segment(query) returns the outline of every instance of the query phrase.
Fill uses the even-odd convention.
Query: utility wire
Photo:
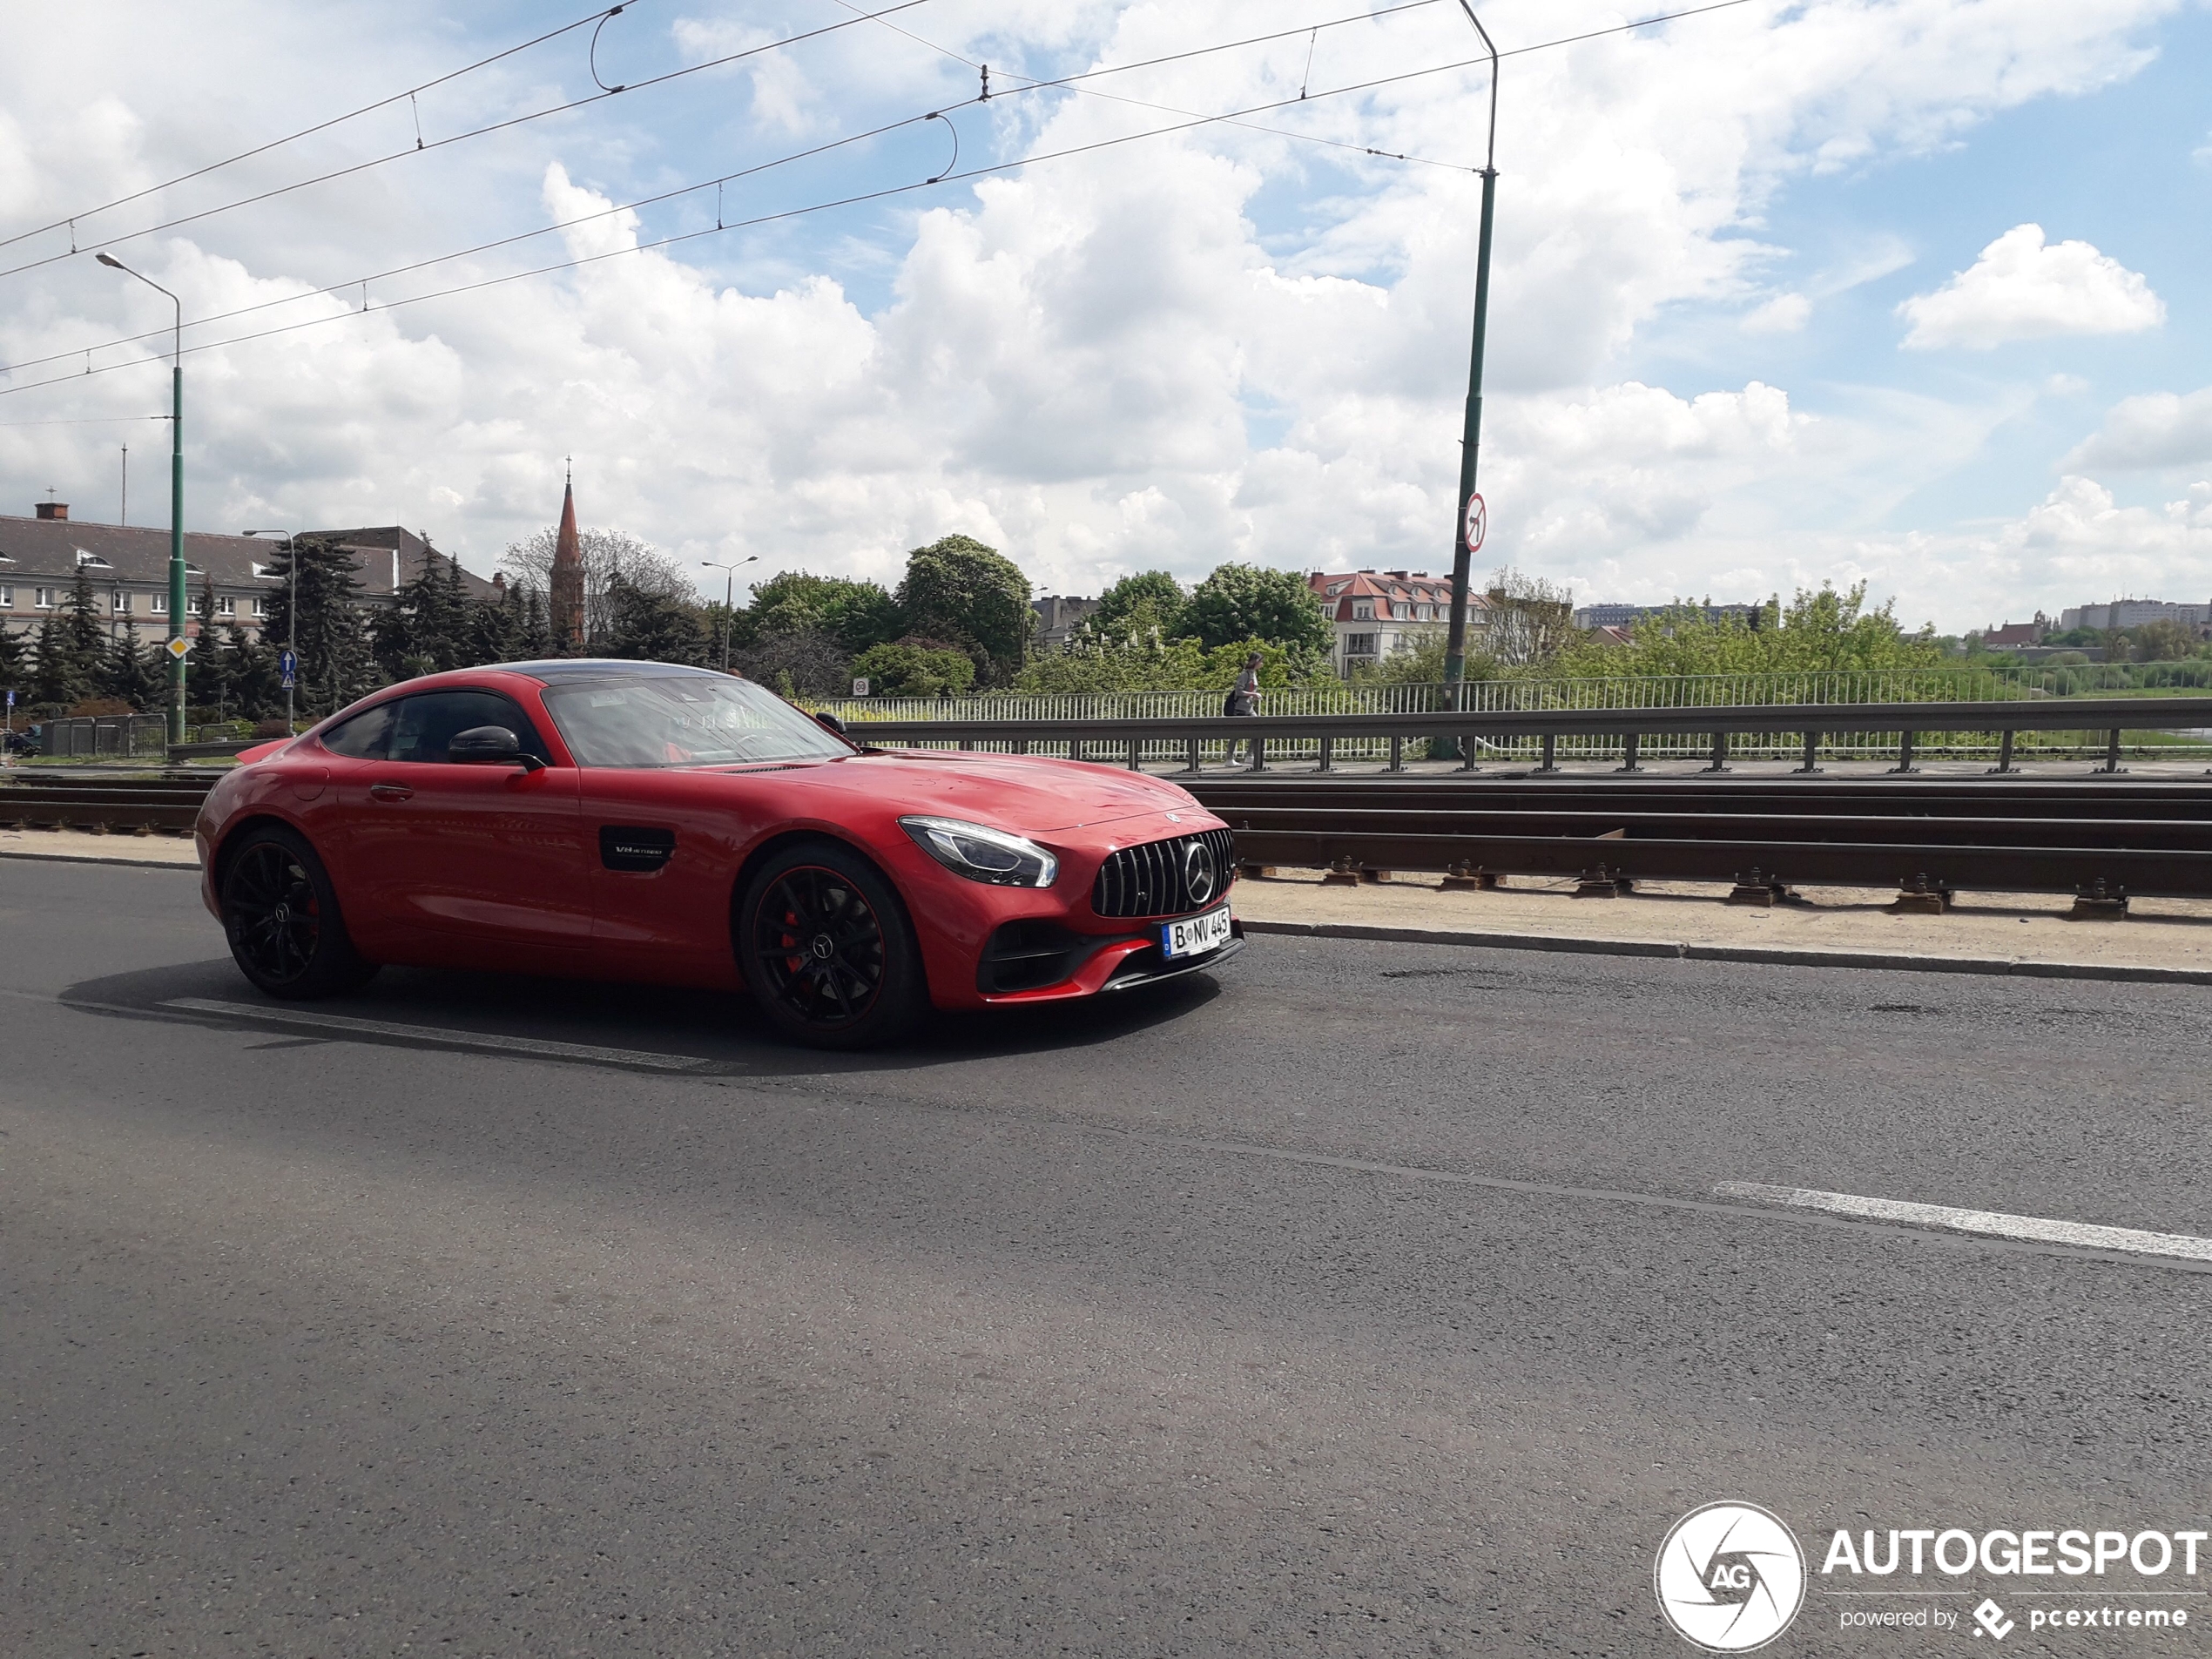
[[[1012,78],[1020,83],[999,97],[1028,91],[1063,89],[1135,107],[1191,118],[1197,112],[1080,85],[1083,80],[1182,60],[1193,57],[1291,37],[1303,31],[1317,40],[1319,28],[1374,21],[1397,13],[1425,9],[1443,0],[1407,0],[1406,3],[1210,47],[1040,82],[1015,73]],[[1229,119],[1224,124],[1302,142],[1389,159],[1461,171],[1474,170],[1420,156],[1388,152],[1309,133],[1251,122]],[[976,61],[887,21],[883,25],[910,40],[971,68],[982,68]],[[860,10],[846,0],[834,0],[850,12]],[[1305,84],[1302,84],[1300,101],[1305,101]],[[1728,3],[1743,3],[1746,0],[1728,0]],[[1310,78],[1311,53],[1306,69]]]
[[[662,204],[887,133],[937,118],[934,113],[907,118],[723,175],[560,222],[307,291],[193,319],[189,327],[198,327],[357,287],[552,233],[619,213]],[[1442,0],[1413,0],[1379,12],[1356,14],[1326,22],[1103,68],[1048,82],[1019,78],[1021,83],[997,96],[1072,86],[1073,82],[1130,71],[1285,38],[1325,27],[1335,27],[1438,4]],[[1075,85],[1072,90],[1115,102],[1193,119],[1228,119],[1228,124],[1334,148],[1463,171],[1457,165],[1381,152],[1352,144],[1225,118],[1204,118],[1196,112]],[[12,372],[154,338],[169,331],[152,331],[0,366],[0,373]],[[909,39],[967,64],[970,61],[888,22],[882,12],[867,13],[846,0],[837,0],[860,21],[878,21]]]
[[[310,178],[95,242],[72,246],[71,249],[0,270],[0,278],[15,275],[90,252],[93,252],[248,206],[300,190],[379,167],[397,159],[442,148],[601,102],[626,91],[637,91],[846,29],[884,14],[880,12],[863,15],[633,83],[619,85],[556,105],[494,123],[424,144],[419,140],[415,145]],[[903,0],[883,11],[900,12],[928,3],[930,0]]]
[[[73,226],[77,222],[202,177],[381,109],[540,44],[612,14],[604,10],[594,11],[567,24],[393,95],[166,180],[39,226],[0,238],[0,248],[49,231]],[[613,10],[640,3],[642,0],[625,0]]]
[[[143,421],[165,421],[173,418],[169,415],[119,415],[45,419],[15,421],[0,421],[0,428],[6,428],[84,424],[111,424],[119,422]]]
[[[658,250],[710,236],[904,195],[928,188],[1096,152],[1217,124],[1241,122],[1244,118],[1306,102],[1364,91],[1488,64],[1486,55],[1372,79],[1298,98],[1282,99],[1215,115],[1197,116],[1164,126],[1048,152],[1034,152],[1025,156],[930,179],[870,191],[684,233],[678,233],[644,242],[453,286],[385,303],[375,309],[389,310],[474,292],[565,270],[580,268],[631,254]],[[1715,3],[1521,48],[1499,56],[1517,56],[1746,3],[1750,0],[1717,0]],[[182,347],[185,355],[277,336],[362,314],[351,310]],[[40,388],[78,381],[90,374],[103,374],[157,360],[139,359],[0,389],[0,398]],[[317,292],[327,294],[357,284],[361,278]],[[892,128],[928,119],[941,111],[892,124]],[[1014,91],[1038,90],[1057,84],[1039,82]],[[948,108],[970,107],[982,101],[979,97]],[[598,219],[624,209],[616,208],[586,217]],[[79,348],[57,356],[80,356],[85,348]],[[435,260],[421,262],[425,265],[442,262]]]

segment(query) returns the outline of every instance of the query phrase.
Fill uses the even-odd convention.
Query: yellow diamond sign
[[[193,648],[196,642],[180,636],[172,637],[166,642],[165,649],[172,657],[181,661]]]

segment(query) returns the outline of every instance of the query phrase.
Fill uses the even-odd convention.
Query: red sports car
[[[386,962],[746,988],[785,1033],[818,1046],[855,1047],[894,1037],[930,1007],[954,1009],[1084,997],[1215,967],[1242,948],[1226,898],[1235,873],[1231,831],[1170,782],[1067,759],[861,747],[753,683],[707,671],[631,661],[559,660],[436,674],[381,691],[297,738],[252,752],[211,791],[196,826],[205,896],[246,976],[272,996],[314,998],[356,987]]]

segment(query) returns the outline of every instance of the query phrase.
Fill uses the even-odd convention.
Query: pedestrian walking
[[[1264,659],[1261,652],[1254,651],[1249,657],[1234,686],[1225,697],[1223,713],[1226,716],[1242,718],[1258,715],[1260,702],[1259,671]],[[1259,739],[1256,738],[1242,739],[1249,759],[1258,759],[1259,753]],[[1239,739],[1232,738],[1229,741],[1226,765],[1236,766]]]

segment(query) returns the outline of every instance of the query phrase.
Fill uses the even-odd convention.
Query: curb
[[[48,852],[0,846],[0,858],[30,861],[62,862],[155,869],[186,870],[197,874],[200,867],[197,860],[154,860],[85,853]]]
[[[2008,959],[1953,958],[1900,954],[1692,944],[1685,942],[1453,931],[1338,923],[1266,921],[1239,917],[1245,933],[1562,953],[1808,967],[2135,982],[2212,985],[2212,970],[2112,964],[2049,962]]]

